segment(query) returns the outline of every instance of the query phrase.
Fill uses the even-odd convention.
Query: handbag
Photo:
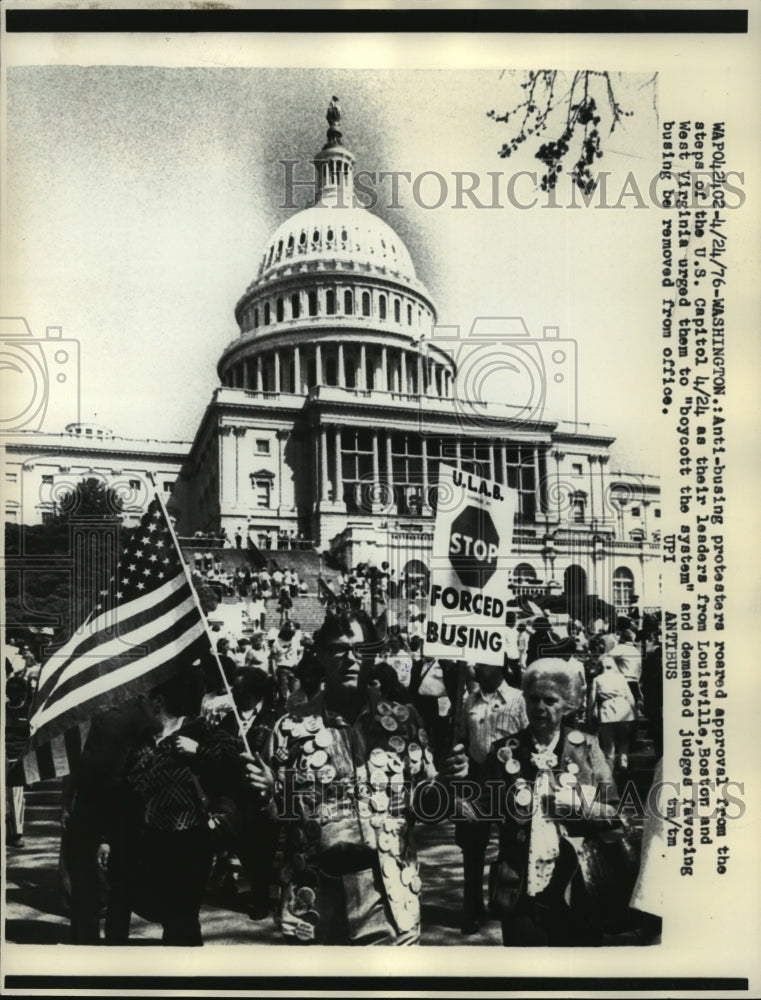
[[[488,910],[491,917],[498,919],[506,917],[515,909],[523,887],[523,875],[514,868],[507,860],[499,858],[490,865],[488,881]]]

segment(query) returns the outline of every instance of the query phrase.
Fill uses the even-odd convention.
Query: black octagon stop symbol
[[[490,580],[496,569],[499,546],[499,536],[489,511],[469,504],[452,522],[450,528],[449,555],[452,566],[460,582],[466,587],[481,589]]]

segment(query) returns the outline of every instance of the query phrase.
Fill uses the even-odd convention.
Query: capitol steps
[[[25,789],[24,834],[24,839],[37,836],[47,836],[60,834],[60,820],[62,804],[62,778],[57,778],[46,781],[39,782]]]

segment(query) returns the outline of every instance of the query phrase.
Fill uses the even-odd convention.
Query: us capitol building
[[[519,319],[491,321],[492,332],[514,360],[528,368],[534,398],[521,408],[510,401],[473,403],[474,367],[462,354],[463,341],[441,335],[435,304],[417,275],[411,255],[394,229],[358,202],[353,189],[354,155],[343,145],[340,112],[334,100],[328,111],[327,141],[315,158],[315,204],[294,214],[276,230],[261,251],[256,275],[234,308],[239,333],[223,350],[217,365],[219,381],[188,452],[167,448],[161,475],[179,469],[174,492],[182,512],[178,530],[184,537],[224,527],[230,539],[238,531],[258,544],[285,531],[319,551],[329,551],[349,565],[387,562],[399,572],[422,573],[430,565],[440,460],[514,488],[519,497],[510,580],[518,593],[592,593],[623,607],[636,595],[642,605],[659,605],[660,537],[660,490],[658,477],[611,472],[608,452],[615,439],[578,422],[550,419],[541,405],[554,383],[553,360],[562,356],[556,327],[530,333]],[[97,465],[98,441],[92,440],[92,461]],[[20,448],[18,461],[34,467]],[[85,441],[76,440],[80,460]],[[40,495],[33,483],[27,495]],[[488,343],[482,350],[494,360]]]
[[[297,212],[276,230],[261,251],[257,274],[234,308],[240,333],[223,350],[217,366],[220,384],[207,408],[182,471],[177,493],[184,513],[183,534],[223,524],[230,538],[239,527],[255,540],[283,529],[341,557],[347,565],[388,562],[400,572],[429,567],[440,460],[515,488],[519,496],[512,578],[517,590],[587,590],[623,606],[634,593],[646,604],[658,604],[660,491],[657,477],[608,474],[608,452],[614,438],[593,433],[589,426],[552,421],[503,404],[473,405],[458,395],[458,367],[450,351],[436,341],[437,308],[417,275],[411,255],[395,231],[358,201],[353,192],[354,155],[343,145],[339,109],[331,102],[326,143],[315,157],[316,196],[314,205]]]

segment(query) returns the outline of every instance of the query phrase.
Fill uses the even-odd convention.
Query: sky
[[[217,381],[215,365],[224,346],[238,334],[232,310],[255,273],[268,236],[288,215],[283,159],[297,160],[296,176],[305,178],[311,159],[325,141],[325,110],[333,93],[342,99],[344,142],[356,155],[356,169],[439,173],[445,185],[431,176],[420,182],[418,205],[403,180],[395,208],[385,181],[376,211],[403,237],[438,310],[438,322],[468,330],[475,316],[521,316],[534,340],[550,325],[578,345],[578,416],[616,437],[613,465],[637,472],[658,472],[648,414],[658,413],[658,298],[654,294],[659,212],[634,208],[635,198],[623,199],[623,208],[568,208],[568,187],[559,190],[557,208],[525,177],[515,181],[519,200],[540,199],[531,210],[510,206],[503,191],[514,171],[542,171],[532,141],[506,161],[497,152],[515,129],[487,118],[488,110],[502,112],[524,97],[522,72],[490,70],[352,70],[97,66],[10,66],[7,81],[3,313],[26,317],[36,338],[51,324],[78,341],[81,361],[81,416],[126,437],[191,440]],[[618,75],[613,78],[619,103],[633,113],[608,137],[606,116],[601,124],[609,203],[615,203],[630,170],[644,192],[658,164],[657,84],[645,75]],[[491,202],[489,172],[500,172],[500,206],[479,208],[456,198],[455,171],[476,173],[481,203]],[[307,192],[297,191],[296,203],[307,205]],[[440,207],[431,207],[443,189],[447,196]]]

